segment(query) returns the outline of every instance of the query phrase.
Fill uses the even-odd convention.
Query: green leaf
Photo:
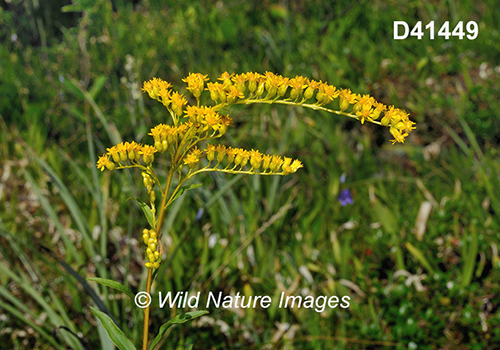
[[[72,0],[73,4],[63,6],[61,9],[62,12],[81,12],[90,11],[94,5],[94,0]]]
[[[464,249],[462,254],[462,258],[464,261],[461,286],[463,288],[467,288],[470,284],[472,280],[473,273],[476,262],[476,258],[478,251],[478,236],[475,227],[471,226],[470,231],[470,237],[471,241],[464,245]]]
[[[199,184],[193,184],[188,186],[184,186],[180,188],[178,192],[176,193],[171,202],[175,201],[178,197],[179,197],[186,191],[200,187],[204,184],[200,183],[197,183]]]
[[[101,322],[103,326],[106,330],[109,336],[115,345],[121,350],[137,350],[133,343],[132,343],[111,319],[108,315],[92,307],[89,307],[94,314]]]
[[[72,93],[77,97],[83,100],[84,98],[85,100],[85,96],[79,87],[76,85],[74,80],[72,79],[65,79],[64,82],[65,87]],[[72,5],[67,5],[70,6]]]
[[[150,207],[144,202],[136,198],[132,198],[134,197],[128,199],[132,199],[136,200],[139,204],[144,213],[145,216],[152,229],[156,228],[155,227],[154,217]]]
[[[120,283],[113,280],[101,278],[93,277],[85,279],[88,281],[93,281],[103,285],[120,291],[124,293],[128,296],[133,300],[135,296],[129,289]]]
[[[95,99],[98,94],[102,89],[106,81],[106,76],[102,75],[98,77],[97,77],[94,83],[88,92],[93,99]]]
[[[392,211],[386,206],[377,200],[373,205],[373,211],[376,217],[381,223],[387,233],[392,234],[397,233],[398,229],[397,221]]]
[[[168,328],[172,325],[177,324],[181,324],[203,315],[209,313],[209,312],[205,310],[200,310],[202,311],[195,311],[177,315],[172,319],[166,323],[161,326],[158,334],[154,340],[149,350],[153,350],[155,346],[159,343],[162,337]]]
[[[406,241],[405,245],[406,247],[413,256],[427,269],[430,274],[434,274],[434,270],[432,266],[429,262],[425,257],[421,251],[410,243]]]

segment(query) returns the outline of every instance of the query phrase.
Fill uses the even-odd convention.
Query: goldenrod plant
[[[108,148],[107,153],[98,158],[97,167],[102,171],[107,170],[111,171],[129,168],[139,168],[142,172],[143,183],[149,196],[149,205],[139,200],[150,227],[142,229],[142,240],[145,246],[145,267],[147,271],[146,292],[149,299],[155,270],[160,267],[163,252],[161,242],[162,226],[168,206],[184,192],[199,186],[185,184],[197,174],[214,171],[235,174],[286,175],[294,173],[303,167],[301,161],[284,156],[265,154],[253,149],[249,150],[207,142],[222,137],[232,125],[232,120],[226,113],[226,107],[239,104],[284,104],[319,110],[356,119],[363,123],[368,122],[388,127],[394,143],[402,143],[415,126],[405,111],[377,102],[372,96],[355,94],[348,89],[339,89],[325,82],[317,81],[300,76],[289,78],[270,72],[264,74],[254,73],[231,74],[224,72],[216,82],[208,82],[207,74],[191,73],[183,80],[196,103],[191,105],[186,97],[172,89],[172,84],[161,79],[154,78],[144,83],[142,91],[165,106],[171,117],[171,123],[163,123],[152,128],[149,134],[154,141],[152,145],[144,145],[134,142],[123,142]],[[136,349],[133,345],[105,314],[97,310],[92,309],[102,322],[111,338],[120,349]],[[160,332],[151,345],[150,350],[155,347],[170,324],[185,322],[207,311],[195,311],[175,318],[160,328]],[[163,183],[155,171],[155,160],[161,156],[167,157],[169,170]],[[150,304],[144,308],[143,350],[148,348]],[[132,293],[117,282],[100,279],[91,279],[124,292],[133,297]],[[201,95],[207,89],[215,105],[211,106],[201,105]]]

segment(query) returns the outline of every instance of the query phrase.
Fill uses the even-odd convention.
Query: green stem
[[[256,99],[249,98],[237,101],[232,104],[246,104],[246,105],[253,104],[280,104],[296,106],[300,106],[308,108],[315,110],[320,110],[339,115],[346,116],[353,119],[360,120],[358,116],[347,112],[339,111],[331,109],[315,104],[302,103],[293,101],[286,100],[272,99]],[[227,103],[221,103],[214,107],[215,110],[219,110],[231,104]],[[367,121],[375,124],[382,125],[380,121],[367,119]]]
[[[169,172],[167,180],[164,191],[162,195],[162,200],[158,217],[155,227],[155,232],[158,234],[159,240],[161,239],[160,232],[163,222],[167,206],[166,204],[167,202],[168,192],[170,187],[174,172],[174,168],[171,168]],[[149,330],[149,323],[150,305],[144,309],[143,337],[143,350],[147,350]],[[146,284],[146,292],[150,295],[151,288],[152,282],[152,269],[148,269],[148,272]]]
[[[147,306],[144,310],[144,314],[143,333],[143,344],[142,348],[143,350],[147,350],[148,343],[149,325],[149,318],[150,306]],[[147,281],[146,286],[146,294],[147,292],[150,296],[151,289],[152,279],[152,269],[148,269]]]

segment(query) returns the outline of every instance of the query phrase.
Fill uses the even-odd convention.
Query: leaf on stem
[[[193,184],[188,186],[184,186],[179,189],[179,190],[175,195],[171,201],[172,202],[182,195],[185,191],[186,191],[200,187],[204,184],[200,183],[196,183],[198,184]]]
[[[202,311],[195,311],[177,315],[172,319],[166,323],[161,326],[158,334],[154,340],[150,348],[150,350],[154,350],[154,348],[160,341],[162,337],[166,331],[169,327],[175,324],[181,324],[206,314],[210,312],[204,310],[200,310]]]
[[[121,350],[137,350],[133,343],[127,338],[121,329],[119,329],[117,325],[113,322],[109,316],[102,312],[92,307],[89,307],[94,314],[100,321],[107,332],[110,338],[117,347]]]
[[[153,230],[155,228],[154,217],[150,207],[144,202],[136,198],[133,197],[128,199],[133,199],[137,201],[142,209],[147,220],[150,225],[150,226]]]
[[[101,278],[95,277],[90,277],[92,278],[88,278],[85,280],[92,281],[93,281],[105,286],[118,290],[124,293],[133,300],[134,300],[135,297],[133,293],[126,287],[120,283],[116,281],[108,279]]]

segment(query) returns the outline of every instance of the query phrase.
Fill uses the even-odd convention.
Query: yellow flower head
[[[208,83],[207,86],[208,91],[209,89],[211,99],[216,103],[220,99],[222,103],[226,103],[226,96],[223,85],[221,83],[215,82],[217,83]]]
[[[169,145],[169,139],[174,132],[173,127],[169,125],[165,124],[160,124],[151,129],[151,133],[148,134],[154,137],[154,146],[159,152],[163,152],[167,150],[171,143]]]
[[[280,168],[283,163],[283,161],[280,156],[273,155],[270,163],[269,168],[272,172],[276,172]]]
[[[142,148],[142,146],[138,144],[134,141],[130,142],[125,142],[124,147],[126,149],[127,153],[128,159],[132,161],[139,161]]]
[[[198,147],[194,147],[186,156],[183,161],[184,161],[184,164],[188,165],[191,169],[195,167],[199,161],[204,151],[197,148]]]
[[[211,161],[215,158],[216,146],[212,144],[208,144],[206,149],[205,151],[207,155],[207,158],[210,162]]]
[[[354,104],[353,108],[353,112],[356,112],[363,108],[364,105],[367,105],[371,108],[374,103],[375,103],[375,99],[372,97],[368,95],[362,95],[364,96],[358,95],[357,96],[357,100],[356,104]],[[367,108],[369,107],[364,107]]]
[[[171,107],[173,112],[178,116],[182,115],[184,105],[187,104],[187,101],[183,96],[176,92],[173,92],[171,96]]]
[[[110,148],[107,148],[108,153],[106,153],[112,157],[114,162],[118,163],[121,161],[119,151],[117,147],[115,146],[114,146]]]
[[[406,133],[402,134],[401,131],[393,127],[390,128],[390,133],[392,134],[395,139],[390,141],[392,141],[392,144],[396,143],[394,142],[404,143],[405,137],[409,135]]]
[[[238,151],[237,149],[231,148],[229,147],[226,151],[227,157],[228,155],[227,160],[229,164],[230,164],[234,162],[236,155]]]
[[[154,160],[154,153],[158,152],[156,151],[158,150],[154,147],[150,145],[144,145],[146,146],[142,146],[141,152],[143,156],[143,162],[147,165],[151,164]]]
[[[219,162],[219,163],[223,161],[225,157],[227,151],[225,146],[223,145],[218,145],[216,146],[217,156],[217,162]]]
[[[265,172],[268,168],[269,169],[272,157],[271,155],[265,154],[267,155],[263,155],[262,159],[263,161],[262,166]]]
[[[257,150],[253,150],[253,149],[249,152],[250,158],[250,164],[255,171],[261,167],[262,158],[262,154]]]
[[[116,151],[118,152],[120,156],[120,160],[124,162],[128,159],[128,150],[124,143],[120,143],[115,146],[116,147]]]
[[[238,98],[242,99],[245,97],[244,94],[235,86],[233,85],[229,87],[229,91],[227,94],[227,99],[228,103],[234,103]]]
[[[303,167],[302,163],[298,160],[296,160],[298,159],[294,160],[290,166],[291,172],[294,173],[298,170],[298,169]]]
[[[319,104],[327,104],[333,101],[333,99],[337,98],[338,97],[340,92],[337,90],[335,86],[330,85],[325,82],[326,83],[319,83],[318,90],[319,88],[318,94],[317,92],[316,98]]]
[[[248,73],[241,73],[243,74],[238,74],[233,77],[232,79],[235,84],[236,87],[241,94],[244,94],[246,89],[246,85],[245,84],[248,79],[247,74]]]
[[[271,72],[266,71],[265,76],[265,88],[268,94],[267,94],[266,98],[270,98],[276,95],[278,89],[283,82],[283,78],[281,75],[277,75]]]
[[[362,125],[364,123],[365,119],[372,121],[371,115],[372,115],[373,110],[371,106],[371,103],[367,102],[363,103],[360,108],[356,113],[357,117],[358,115]]]
[[[290,98],[295,99],[297,99],[302,96],[303,92],[304,89],[308,86],[307,83],[307,79],[304,77],[300,76],[296,76],[295,78],[290,79],[289,84],[290,85],[292,89],[290,93]]]
[[[223,73],[222,73],[218,79],[222,81],[223,88],[225,89],[230,88],[228,87],[232,85],[231,80],[232,76],[233,78],[234,73],[229,74],[227,71]]]
[[[246,75],[248,82],[248,87],[250,92],[253,93],[257,90],[259,84],[260,84],[264,78],[261,74],[252,72],[248,72]]]
[[[172,84],[158,78],[154,78],[150,80],[145,82],[144,82],[142,90],[143,92],[147,92],[152,99],[158,99],[163,94],[169,90],[172,86]]]
[[[371,116],[371,117],[373,120],[377,120],[380,116],[380,114],[386,110],[387,110],[387,107],[382,103],[375,101],[374,103],[374,107],[375,107]]]
[[[188,85],[187,89],[192,93],[194,97],[198,99],[204,89],[204,82],[208,80],[209,80],[207,76],[208,75],[203,75],[200,73],[191,73],[185,78],[181,80],[185,82],[188,84]]]
[[[209,107],[207,107],[204,111],[201,122],[203,124],[205,124],[207,129],[217,130],[221,127],[221,123],[222,119],[221,115],[216,112],[213,108]]]
[[[115,164],[109,159],[109,155],[107,154],[100,156],[97,162],[97,168],[102,171],[106,168],[109,170],[114,170],[115,168]]]
[[[340,110],[343,111],[348,109],[350,104],[354,104],[355,103],[357,99],[357,95],[353,93],[352,93],[350,89],[341,89],[339,93],[340,101]]]

